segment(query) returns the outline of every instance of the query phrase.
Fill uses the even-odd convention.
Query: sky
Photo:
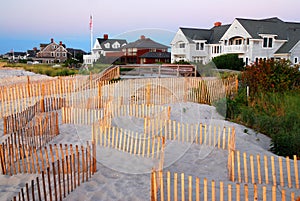
[[[34,47],[39,47],[40,43],[50,43],[51,37],[56,42],[62,41],[67,47],[83,49],[88,52],[90,51],[90,31],[89,27],[90,15],[93,15],[93,40],[106,34],[111,38],[120,38],[125,39],[129,42],[135,41],[142,34],[158,42],[169,45],[179,27],[208,28],[213,27],[214,22],[219,21],[223,24],[230,24],[236,18],[262,19],[272,17],[277,17],[285,21],[300,22],[299,8],[300,4],[300,0],[289,0],[285,1],[281,0],[210,0],[206,1],[194,0],[187,0],[183,1],[173,0],[153,0],[149,1],[133,0],[57,0],[2,0],[1,4],[0,21],[0,55],[12,50],[17,51],[25,51]]]

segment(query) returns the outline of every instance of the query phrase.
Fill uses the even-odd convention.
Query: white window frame
[[[274,38],[272,37],[263,37],[262,47],[265,49],[269,49],[274,47],[273,46]],[[266,45],[265,43],[266,41]]]
[[[185,43],[179,43],[179,48],[180,48],[184,49],[185,47]]]

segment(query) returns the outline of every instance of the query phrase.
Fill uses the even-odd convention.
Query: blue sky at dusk
[[[96,0],[77,1],[75,0],[29,0],[25,1],[15,0],[4,0],[1,2],[0,25],[0,54],[8,52],[12,49],[15,51],[25,51],[34,47],[39,47],[39,43],[49,43],[52,37],[56,42],[63,41],[67,47],[80,48],[86,51],[90,50],[90,39],[89,22],[90,14],[93,14],[93,28],[94,38],[101,37],[106,33],[111,37],[118,37],[126,39],[129,42],[136,40],[138,36],[142,34],[164,44],[168,45],[179,27],[188,27],[211,28],[214,22],[219,21],[225,24],[232,23],[235,17],[246,18],[261,19],[276,16],[285,21],[293,21],[300,22],[299,8],[300,4],[300,0],[290,0],[286,1],[278,0],[253,0],[249,1],[231,0],[217,0],[201,1],[197,0],[171,1],[154,0],[150,1],[130,0],[123,1],[109,0],[100,1]]]

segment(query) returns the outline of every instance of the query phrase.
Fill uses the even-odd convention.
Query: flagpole
[[[92,15],[90,15],[90,23],[89,21],[90,29],[90,51],[92,62],[91,61],[92,64],[91,65],[93,66],[93,61],[94,63],[92,56],[93,42],[93,22]]]

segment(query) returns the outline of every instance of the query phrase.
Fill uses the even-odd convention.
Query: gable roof
[[[261,39],[260,34],[269,34],[276,35],[276,39],[281,40],[286,40],[287,42],[282,45],[277,51],[276,53],[288,53],[300,40],[300,23],[292,22],[285,22],[280,19],[276,17],[261,19],[253,19],[235,18],[245,29],[249,33],[253,39]],[[210,29],[186,28],[180,27],[180,29],[186,37],[190,43],[194,43],[193,39],[194,40],[206,40],[210,44],[214,44],[218,43],[222,37],[231,25],[231,24],[227,25],[215,26]]]
[[[216,26],[210,29],[206,29],[190,28],[186,28],[180,27],[181,30],[189,41],[190,43],[194,43],[193,39],[194,40],[206,40],[208,44],[209,43],[217,43],[219,42],[221,38],[230,26],[231,25],[222,25],[220,26]]]
[[[123,44],[127,44],[127,41],[124,39],[109,39],[101,38],[97,38],[98,43],[100,44],[102,49],[105,51],[119,51]],[[118,42],[120,44],[120,48],[112,48],[112,44],[116,43],[114,42]],[[105,45],[106,43],[110,43],[110,44],[109,48],[106,48]]]
[[[261,34],[272,34],[277,35],[277,39],[282,40],[286,40],[287,42],[282,45],[277,51],[276,53],[288,53],[300,40],[300,23],[290,22],[285,22],[275,17],[273,18],[264,19],[260,20],[246,19],[237,18],[237,19],[253,38],[257,39],[262,38],[258,35]]]
[[[167,49],[168,47],[168,46],[158,43],[154,41],[149,38],[143,38],[139,39],[134,42],[129,43],[122,48],[134,48],[143,49],[141,48],[146,49]]]
[[[287,32],[287,42],[282,45],[276,52],[275,54],[288,53],[292,50],[292,49],[300,40],[300,29],[288,29]]]
[[[277,35],[277,38],[280,39],[285,39],[286,26],[284,22],[277,18],[272,18],[259,20],[253,19],[247,19],[237,18],[238,21],[254,39],[258,39],[262,38],[258,35],[261,34],[272,34]]]

